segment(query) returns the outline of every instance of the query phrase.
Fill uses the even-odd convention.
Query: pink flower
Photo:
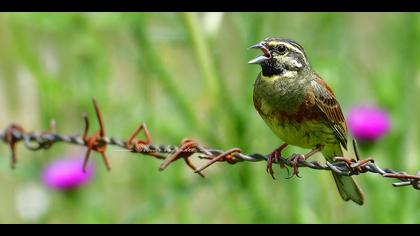
[[[372,141],[376,140],[384,135],[389,131],[390,127],[390,120],[388,115],[386,111],[380,108],[374,106],[368,105],[370,106],[365,105],[353,107],[350,111],[348,115],[348,123],[350,131],[357,140]]]
[[[82,169],[83,165],[83,160],[79,158],[72,158],[66,157],[66,158],[59,160],[54,161],[47,166],[44,170],[42,175],[42,179],[45,184],[50,187],[55,189],[62,190],[66,190],[73,189],[86,184],[91,180],[93,173],[93,169],[91,165],[88,166],[86,173],[84,173]]]

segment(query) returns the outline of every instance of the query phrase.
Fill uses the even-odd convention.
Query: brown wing
[[[335,135],[344,148],[347,149],[347,128],[344,116],[341,109],[340,105],[336,99],[334,94],[331,89],[318,75],[317,78],[312,82],[312,86],[315,98],[315,107],[321,114],[327,123],[333,130]]]

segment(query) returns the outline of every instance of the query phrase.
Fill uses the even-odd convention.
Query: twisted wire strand
[[[43,132],[36,131],[32,132],[27,132],[19,125],[13,124],[0,132],[0,140],[10,145],[12,153],[12,168],[16,162],[15,143],[22,142],[27,149],[33,151],[51,148],[54,144],[63,143],[87,147],[88,149],[85,159],[85,164],[92,150],[102,154],[108,169],[110,168],[105,155],[106,146],[115,146],[127,151],[151,156],[164,161],[160,166],[160,170],[164,170],[169,165],[173,162],[179,159],[184,159],[187,165],[197,173],[204,177],[203,170],[215,162],[227,162],[230,164],[235,164],[239,162],[252,162],[267,161],[270,155],[257,153],[245,154],[241,152],[238,148],[231,149],[227,151],[211,148],[207,148],[195,141],[190,139],[184,139],[180,146],[168,144],[157,145],[150,142],[150,135],[144,123],[125,141],[117,138],[105,136],[99,108],[95,99],[94,104],[97,111],[97,116],[100,126],[100,130],[90,137],[87,135],[89,127],[88,117],[84,116],[85,122],[85,130],[83,135],[63,135],[55,132],[55,124],[51,126],[51,131]],[[420,171],[413,175],[387,168],[380,168],[372,159],[360,160],[360,156],[357,144],[354,140],[353,145],[357,160],[342,160],[345,158],[339,158],[333,163],[327,162],[323,164],[313,161],[298,161],[298,167],[304,167],[316,170],[320,170],[333,171],[340,175],[351,176],[369,172],[370,173],[378,174],[384,177],[398,179],[400,182],[393,183],[393,187],[412,186],[415,190],[420,190]],[[196,168],[189,159],[192,155],[201,159],[211,160],[210,163],[203,168]],[[285,166],[293,167],[288,158],[280,157],[272,162]],[[142,130],[146,133],[147,141],[135,139],[135,136]]]

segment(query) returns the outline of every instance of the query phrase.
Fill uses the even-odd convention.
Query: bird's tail
[[[352,177],[348,176],[343,176],[336,173],[332,172],[333,176],[339,192],[342,198],[346,201],[351,200],[359,205],[363,205],[364,201],[363,193],[357,184]],[[333,157],[344,156],[340,145],[336,145],[332,146],[328,145],[323,148],[322,152],[323,156],[328,160],[326,161],[332,162]]]

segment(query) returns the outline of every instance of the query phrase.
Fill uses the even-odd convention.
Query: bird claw
[[[274,180],[275,180],[274,171],[272,165],[273,167],[273,159],[276,163],[278,160],[278,155],[279,157],[278,150],[277,148],[276,150],[272,152],[269,156],[267,161],[267,165],[266,169],[267,173],[269,173],[273,179]]]
[[[280,160],[281,154],[281,153],[283,150],[288,144],[285,143],[273,151],[268,157],[267,161],[267,165],[266,169],[267,173],[269,173],[274,180],[276,179],[274,175],[273,164],[274,162],[279,164],[281,168],[285,168],[285,167],[284,163]],[[288,169],[287,170],[288,172]]]
[[[301,176],[299,176],[299,172],[298,168],[299,162],[304,161],[306,160],[305,156],[301,154],[294,154],[289,158],[288,158],[287,162],[288,164],[293,166],[293,172],[289,177],[288,175],[287,179],[290,179],[294,176],[298,176],[296,177],[301,178]]]

